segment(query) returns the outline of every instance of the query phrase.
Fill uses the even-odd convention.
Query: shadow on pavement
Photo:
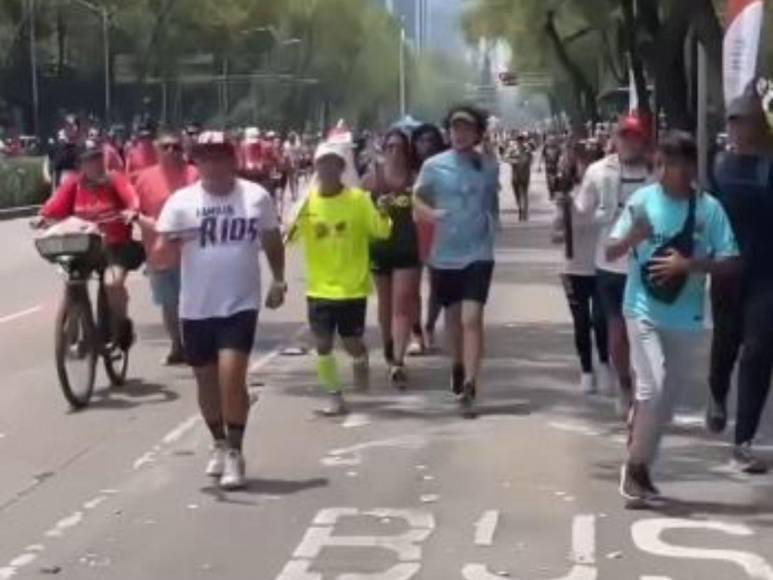
[[[201,492],[214,498],[218,502],[254,505],[253,501],[238,499],[245,494],[249,495],[286,496],[328,486],[330,481],[326,478],[315,478],[304,480],[273,480],[257,478],[249,478],[245,489],[228,492],[215,485],[200,488]]]
[[[173,402],[181,396],[174,391],[170,390],[167,385],[147,382],[140,379],[130,379],[124,386],[108,388],[96,392],[89,407],[94,409],[121,410],[137,407],[143,405],[150,405]]]

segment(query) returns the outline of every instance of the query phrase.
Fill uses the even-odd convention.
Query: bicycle
[[[64,278],[64,293],[55,320],[55,358],[57,374],[64,396],[73,409],[78,410],[87,407],[91,399],[96,379],[96,368],[99,357],[103,358],[105,371],[113,388],[125,384],[128,368],[130,347],[122,349],[114,338],[111,326],[111,316],[105,284],[105,273],[107,266],[104,255],[102,237],[91,222],[83,222],[82,231],[38,237],[34,242],[41,257],[58,266]],[[97,279],[96,306],[94,311],[89,290],[89,281]],[[38,229],[44,226],[44,222],[32,222],[32,227]]]

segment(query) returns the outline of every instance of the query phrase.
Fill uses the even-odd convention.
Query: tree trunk
[[[555,15],[553,11],[548,11],[544,29],[560,63],[567,73],[573,85],[578,108],[586,118],[594,123],[598,122],[599,118],[596,100],[596,92],[581,69],[571,58],[555,26]]]
[[[669,127],[674,128],[690,129],[694,127],[695,119],[690,115],[687,101],[689,93],[685,77],[684,44],[690,25],[691,16],[681,0],[672,3],[659,27],[657,35],[645,55],[649,65],[655,76],[658,107],[664,110]]]
[[[604,53],[604,59],[617,84],[619,85],[623,84],[627,81],[625,73],[625,68],[624,63],[619,62],[611,45],[608,33],[605,29],[601,29],[599,32]]]

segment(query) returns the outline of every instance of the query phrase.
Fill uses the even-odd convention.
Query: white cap
[[[257,141],[260,136],[260,130],[256,127],[247,127],[244,133],[244,137],[246,141]]]
[[[344,149],[341,145],[328,142],[322,142],[317,148],[314,157],[314,161],[316,162],[323,158],[331,155],[339,158],[342,162],[347,163],[347,156]]]

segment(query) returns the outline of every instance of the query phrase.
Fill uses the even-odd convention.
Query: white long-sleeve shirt
[[[595,265],[598,270],[622,274],[627,274],[627,260],[625,256],[615,261],[606,260],[605,248],[611,229],[619,217],[629,197],[637,190],[652,183],[653,178],[647,164],[621,164],[618,155],[613,154],[594,163],[588,168],[574,202],[576,218],[579,223],[592,223],[598,226],[599,230],[595,254]]]

